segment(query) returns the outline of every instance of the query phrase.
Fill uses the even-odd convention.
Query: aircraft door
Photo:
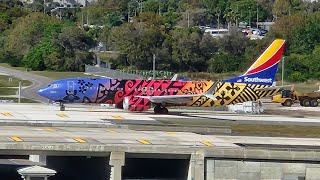
[[[67,90],[70,92],[74,92],[75,88],[75,86],[74,88],[75,84],[74,81],[68,81],[67,84]]]

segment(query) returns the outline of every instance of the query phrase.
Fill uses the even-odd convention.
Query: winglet
[[[215,100],[217,100],[215,96],[214,96],[216,85],[217,87],[218,82],[216,82],[204,93],[204,97],[205,96],[210,99]]]
[[[172,77],[171,81],[177,81],[178,74],[176,74]]]

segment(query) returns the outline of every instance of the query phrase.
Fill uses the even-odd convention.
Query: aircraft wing
[[[264,88],[260,88],[256,90],[258,91],[264,91],[277,89],[281,89],[290,88],[294,86],[292,85],[285,85],[281,86],[273,86]]]
[[[175,95],[157,96],[135,96],[135,97],[148,99],[153,103],[159,104],[163,103],[174,104],[181,104],[185,103],[190,102],[193,100],[193,97],[198,97],[203,95],[201,94],[192,94],[188,95]]]

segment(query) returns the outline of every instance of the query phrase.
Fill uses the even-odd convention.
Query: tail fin
[[[243,75],[223,81],[226,82],[240,82],[252,84],[272,85],[274,81],[278,66],[279,63],[283,52],[285,42],[286,41],[281,39],[277,39],[273,41],[273,42],[251,66]]]

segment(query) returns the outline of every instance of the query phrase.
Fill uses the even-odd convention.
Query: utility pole
[[[160,4],[161,6],[160,0],[158,0],[158,5],[159,5],[158,9],[159,13],[159,16],[161,16],[161,8]]]
[[[59,10],[60,14],[59,12],[60,16],[60,22],[62,19],[62,14],[61,9],[63,8],[59,7]]]
[[[249,25],[251,28],[251,5],[249,8]]]
[[[19,82],[19,92],[18,103],[21,103],[21,82]]]
[[[285,57],[283,57],[282,60],[282,87],[284,84],[284,69]]]
[[[84,19],[83,14],[83,10],[81,10],[81,26],[82,30],[84,26]]]
[[[190,19],[189,10],[188,8],[187,13],[187,25],[188,29],[190,26],[190,22],[189,17]]]
[[[189,8],[189,4],[187,4],[187,15],[186,13],[187,17],[187,26],[189,29],[190,25],[190,15]]]
[[[128,24],[130,21],[130,7],[128,3]]]
[[[153,79],[155,79],[155,66],[156,60],[156,56],[157,55],[153,54]]]
[[[46,0],[43,1],[43,6],[44,14],[46,14]]]
[[[87,15],[86,13],[87,17],[87,24],[89,27],[89,9],[87,9]]]
[[[217,21],[218,25],[217,23],[217,28],[220,29],[220,19],[221,11],[219,8],[216,14],[216,15],[218,18],[217,17]],[[219,31],[218,32],[219,34]]]
[[[259,15],[258,16],[259,11],[258,2],[257,4],[257,15],[256,28],[258,29]]]

